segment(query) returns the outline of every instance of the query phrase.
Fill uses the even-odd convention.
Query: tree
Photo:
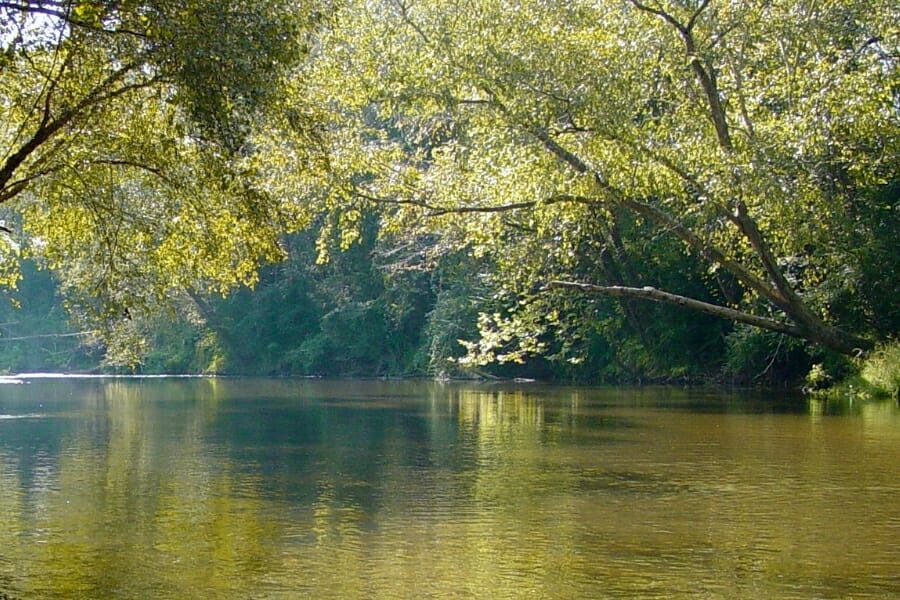
[[[305,99],[319,103],[322,118],[329,118],[329,173],[293,172],[296,144],[283,137],[266,145],[267,162],[260,171],[276,184],[302,190],[349,215],[375,204],[384,210],[391,228],[413,233],[440,232],[449,246],[465,247],[476,256],[491,254],[500,268],[500,284],[517,299],[548,289],[672,303],[849,353],[872,347],[872,327],[846,332],[821,291],[843,275],[832,268],[844,258],[830,250],[830,235],[859,226],[846,207],[875,196],[866,192],[899,180],[898,9],[895,2],[750,0],[743,2],[651,0],[629,2],[438,0],[345,1],[319,39],[316,59],[301,71]],[[636,278],[600,281],[575,279],[574,248],[586,239],[584,229],[605,229],[596,251],[615,254],[621,213],[646,228],[679,240],[689,254],[706,263],[708,280],[725,279],[733,290],[710,301],[636,282]],[[537,337],[522,333],[524,350],[541,350]],[[652,242],[642,260],[655,260]],[[506,323],[514,331],[518,309]]]
[[[16,283],[15,256],[21,252],[58,271],[65,291],[80,313],[113,329],[127,326],[127,316],[143,309],[160,310],[183,288],[220,292],[255,279],[258,264],[282,257],[277,235],[298,224],[290,205],[278,202],[253,185],[244,165],[252,150],[246,140],[255,123],[281,93],[282,75],[303,56],[304,34],[318,17],[308,7],[289,0],[254,2],[223,2],[215,0],[43,0],[0,3],[0,218],[0,256],[5,258],[1,284]],[[294,115],[295,131],[313,131]]]

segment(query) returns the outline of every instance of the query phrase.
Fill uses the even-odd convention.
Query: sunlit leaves
[[[576,224],[619,205],[655,222],[661,236],[674,232],[695,254],[711,261],[709,273],[728,270],[753,291],[779,307],[798,306],[822,280],[829,262],[809,251],[849,224],[844,206],[857,190],[898,178],[897,45],[898,10],[890,2],[777,2],[749,0],[735,3],[635,2],[497,2],[441,0],[356,2],[344,1],[317,41],[314,59],[301,76],[329,124],[327,137],[334,185],[325,205],[354,207],[374,203],[384,207],[388,230],[438,231],[458,247],[496,258],[502,289],[521,292],[553,272],[567,273],[572,250],[595,233]]]
[[[0,288],[6,287],[10,288],[14,288],[20,276],[19,272],[18,261],[20,250],[19,245],[12,237],[8,231],[0,229]]]
[[[84,299],[100,298],[114,307],[161,303],[177,287],[219,292],[254,279],[256,266],[281,255],[276,236],[313,222],[326,212],[318,253],[359,240],[361,215],[378,206],[386,234],[404,236],[438,234],[441,247],[492,259],[498,303],[532,294],[546,279],[575,273],[585,251],[597,261],[612,247],[615,211],[627,209],[642,235],[673,236],[709,263],[710,276],[727,270],[753,292],[727,299],[756,311],[764,299],[780,314],[804,297],[825,317],[830,308],[814,291],[827,288],[844,256],[826,249],[830,240],[855,227],[860,191],[898,179],[898,9],[889,1],[606,2],[527,0],[346,0],[318,5],[281,0],[254,3],[199,0],[124,2],[76,2],[56,23],[57,40],[24,45],[5,39],[9,57],[0,73],[0,138],[5,156],[23,158],[6,169],[5,199],[19,198],[32,250],[79,282]],[[634,241],[652,263],[661,251],[654,238]],[[3,32],[15,32],[15,10],[3,9]]]
[[[283,257],[278,237],[307,223],[290,196],[287,202],[256,179],[259,169],[249,137],[285,89],[283,74],[305,55],[307,43],[306,31],[317,18],[312,3],[275,0],[265,2],[171,1],[144,0],[124,2],[27,3],[0,6],[0,38],[6,57],[0,76],[0,201],[15,219],[15,226],[0,234],[0,251],[5,264],[12,264],[17,246],[60,275],[72,309],[106,328],[111,337],[127,341],[128,319],[138,313],[168,311],[183,292],[218,293],[255,282],[258,266]],[[289,122],[298,139],[312,144],[314,124],[300,106],[272,120]],[[0,273],[3,284],[15,281],[14,270]]]

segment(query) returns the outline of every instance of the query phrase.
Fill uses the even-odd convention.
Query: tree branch
[[[525,201],[500,205],[441,207],[422,200],[401,199],[380,197],[356,190],[354,194],[360,198],[378,204],[404,205],[417,207],[426,211],[425,217],[436,217],[454,214],[492,213],[502,213],[535,208],[541,206],[547,206],[567,203],[572,204],[595,205],[603,204],[601,201],[586,197],[568,194],[558,194],[543,200],[535,201]]]
[[[677,20],[669,13],[661,9],[651,7],[638,0],[629,0],[631,4],[640,10],[657,16],[663,19],[675,28],[681,33],[687,33],[689,30]],[[704,2],[705,7],[706,2]]]
[[[79,20],[72,17],[68,10],[68,2],[66,6],[61,3],[49,3],[37,4],[13,2],[0,2],[0,9],[6,9],[18,11],[24,13],[38,14],[57,19],[69,25],[96,32],[110,34],[122,34],[145,38],[149,37],[147,34],[125,28],[109,29],[102,27],[98,27],[94,24]],[[51,4],[56,6],[56,8],[49,8]]]
[[[553,280],[546,285],[547,289],[572,289],[587,293],[611,296],[639,298],[681,306],[715,316],[767,330],[785,334],[796,338],[813,342],[849,355],[872,349],[874,345],[872,341],[849,334],[837,328],[823,324],[820,320],[808,323],[796,319],[796,313],[785,311],[788,317],[795,320],[794,324],[742,312],[738,310],[709,303],[649,287],[638,288],[618,286],[602,286],[585,283]]]
[[[725,319],[743,323],[760,328],[801,338],[805,338],[806,330],[800,326],[776,320],[749,314],[731,308],[713,304],[649,287],[638,288],[622,286],[602,286],[585,283],[555,280],[548,283],[547,287],[551,289],[569,289],[594,294],[618,297],[626,297],[637,298],[681,306]]]
[[[666,212],[651,204],[634,199],[621,190],[610,184],[598,173],[577,156],[563,147],[544,131],[533,127],[532,132],[544,145],[552,153],[580,173],[591,175],[601,191],[609,195],[613,202],[625,207],[651,220],[671,232],[690,247],[712,262],[720,265],[733,274],[743,283],[783,310],[789,311],[793,307],[779,291],[738,263],[727,258],[724,253],[709,244]],[[729,213],[725,212],[726,216],[732,217]]]
[[[805,325],[822,326],[821,320],[809,310],[805,304],[798,296],[778,265],[776,259],[767,245],[757,224],[747,213],[747,208],[743,201],[738,200],[734,219],[742,233],[756,253],[766,272],[770,276],[784,303],[783,310],[798,322]]]
[[[711,0],[703,0],[696,10],[692,15],[689,20],[686,26],[686,30],[691,33],[696,22],[699,17],[707,7],[710,1]]]
[[[687,25],[682,24],[669,13],[661,9],[651,7],[638,0],[629,0],[631,4],[640,10],[661,18],[678,31],[685,47],[686,56],[706,95],[710,118],[714,126],[720,147],[730,153],[734,148],[731,139],[726,116],[712,69],[707,70],[697,51],[693,33],[693,28],[702,12],[707,8],[710,0],[704,0],[691,17]]]
[[[162,170],[156,167],[136,161],[124,159],[111,159],[100,159],[89,161],[93,164],[107,165],[121,167],[129,167],[145,171],[160,178],[162,180],[168,183],[169,179]]]
[[[418,24],[413,21],[409,14],[409,7],[405,2],[397,0],[396,4],[400,11],[404,22],[408,24],[423,41],[427,45],[432,45],[431,39],[429,37],[421,28]]]
[[[152,85],[156,78],[136,83],[124,85],[118,88],[109,89],[137,67],[135,63],[123,67],[116,71],[84,97],[78,104],[61,112],[58,117],[52,118],[48,97],[39,125],[28,141],[6,159],[0,171],[0,197],[4,202],[16,194],[10,194],[9,183],[18,168],[39,148],[49,140],[60,130],[91,107],[113,99],[126,93]]]

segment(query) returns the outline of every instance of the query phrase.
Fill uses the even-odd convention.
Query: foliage
[[[0,249],[11,266],[19,252],[38,258],[59,274],[73,309],[112,340],[135,340],[129,319],[168,311],[184,289],[207,293],[224,291],[255,280],[257,267],[282,256],[277,236],[299,223],[290,205],[273,199],[252,186],[244,162],[253,149],[246,144],[250,129],[280,94],[281,75],[303,55],[304,33],[317,17],[296,2],[277,0],[253,3],[200,0],[85,1],[4,3],[0,8],[0,41],[4,63],[0,75],[0,197],[6,223],[0,234]],[[2,283],[13,285],[18,276],[12,268],[3,268]],[[296,120],[296,135],[305,131]]]
[[[839,379],[830,376],[822,365],[815,365],[807,377],[808,386],[807,391],[811,392],[814,398],[860,400],[886,398],[897,400],[900,393],[900,345],[896,342],[888,342],[880,345],[868,355],[856,360],[851,373]]]
[[[375,220],[370,216],[364,220],[362,238],[345,252],[336,252],[328,263],[316,264],[315,232],[311,230],[284,240],[290,257],[287,262],[264,269],[256,290],[244,289],[229,297],[203,303],[203,312],[208,327],[215,333],[224,353],[222,368],[224,372],[317,375],[399,375],[421,372],[423,367],[418,353],[423,326],[432,297],[427,278],[422,272],[396,273],[389,279],[377,264]]]
[[[335,2],[176,0],[0,4],[0,263],[0,284],[15,285],[19,255],[34,257],[55,272],[75,323],[107,340],[107,364],[166,370],[325,374],[494,373],[593,380],[691,380],[725,368],[729,378],[791,378],[815,363],[834,377],[830,363],[896,335],[900,325],[897,227],[900,223],[900,91],[898,73],[900,11],[893,2],[752,0],[739,3],[652,1],[339,0]]]
[[[845,198],[843,204],[842,222],[829,222],[827,243],[815,249],[816,260],[827,266],[823,271],[822,283],[816,292],[831,313],[838,315],[845,326],[860,330],[869,328],[877,332],[879,338],[888,339],[900,329],[900,304],[896,300],[900,295],[900,261],[895,257],[900,256],[900,238],[895,233],[900,230],[900,180],[862,190]]]
[[[444,245],[494,259],[500,280],[513,282],[497,292],[513,306],[529,297],[521,291],[556,283],[574,284],[589,292],[661,299],[685,305],[698,298],[646,289],[666,282],[601,277],[579,280],[569,257],[578,256],[578,244],[605,222],[612,231],[624,212],[652,234],[639,256],[651,263],[665,250],[653,242],[672,236],[714,277],[725,278],[736,293],[689,304],[704,311],[848,353],[872,343],[838,326],[851,302],[836,302],[833,291],[843,286],[854,297],[867,283],[848,287],[834,270],[853,246],[830,247],[835,232],[858,231],[876,247],[884,245],[884,232],[857,227],[854,215],[876,215],[870,190],[898,178],[897,7],[892,2],[747,2],[736,4],[701,2],[453,2],[445,0],[343,2],[319,38],[315,57],[302,70],[304,98],[328,119],[329,173],[291,172],[293,144],[287,138],[266,145],[261,173],[279,186],[300,190],[349,216],[371,205],[384,207],[390,230],[442,235]],[[539,338],[540,323],[502,315],[524,354],[546,351]],[[515,358],[504,349],[512,340],[501,334],[472,348]],[[884,331],[868,317],[850,319],[858,332],[877,337]],[[497,317],[487,313],[488,331],[497,331]]]
[[[461,340],[473,340],[479,335],[476,327],[479,310],[486,307],[488,294],[482,274],[487,270],[486,260],[475,260],[463,252],[443,254],[439,263],[433,271],[431,283],[435,295],[431,309],[428,313],[423,334],[426,346],[423,350],[427,357],[425,361],[428,373],[440,379],[471,376],[473,372],[460,362],[466,352]]]
[[[885,395],[897,399],[900,392],[900,343],[894,342],[880,347],[875,351],[864,362],[860,372],[862,379]]]
[[[810,367],[813,358],[808,344],[785,335],[756,329],[746,326],[738,326],[726,336],[727,353],[722,375],[731,382],[746,384],[766,384],[770,385],[787,382],[792,383],[800,380]]]

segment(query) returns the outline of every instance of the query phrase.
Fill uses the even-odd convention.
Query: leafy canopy
[[[299,214],[254,186],[246,164],[254,149],[247,143],[251,130],[280,97],[285,72],[304,57],[305,33],[318,18],[306,5],[288,0],[221,2],[213,0],[133,0],[121,1],[0,2],[0,211],[4,229],[0,234],[4,283],[13,284],[17,277],[14,266],[17,253],[32,255],[59,272],[71,296],[89,317],[114,320],[135,311],[163,306],[182,289],[220,291],[255,280],[258,264],[279,258],[278,233],[297,226]],[[312,127],[298,121],[294,131],[311,135]]]
[[[259,264],[282,256],[277,236],[329,213],[319,244],[323,257],[336,232],[344,247],[358,239],[367,213],[378,210],[387,234],[439,241],[422,246],[435,255],[466,248],[478,264],[490,264],[495,304],[507,307],[483,318],[483,354],[543,352],[540,329],[560,324],[554,301],[573,290],[673,302],[848,352],[872,342],[844,332],[836,300],[873,288],[865,282],[872,256],[891,251],[880,226],[897,206],[880,193],[898,180],[900,9],[890,0],[747,0],[735,3],[706,0],[491,0],[338,0],[315,7],[290,0],[223,2],[216,0],[49,0],[0,3],[0,251],[8,260],[24,251],[62,272],[65,284],[89,315],[112,322],[127,313],[164,306],[183,289],[212,293],[254,281]],[[701,292],[673,281],[649,281],[639,263],[678,264],[668,237],[707,269]],[[10,259],[0,272],[7,284],[17,278]],[[871,315],[852,324],[868,335]],[[854,252],[857,240],[872,251]]]
[[[673,236],[708,265],[710,278],[722,272],[737,281],[741,292],[699,309],[846,351],[870,344],[839,329],[824,290],[848,255],[829,246],[835,232],[856,227],[849,206],[867,202],[864,191],[897,180],[900,99],[897,68],[900,9],[891,1],[699,1],[387,0],[342,2],[299,77],[305,97],[328,123],[329,172],[298,171],[291,157],[298,145],[284,136],[266,145],[266,164],[260,168],[275,189],[305,193],[339,212],[338,226],[350,231],[364,207],[381,206],[390,228],[416,233],[440,232],[449,246],[466,245],[475,256],[492,255],[501,269],[498,279],[515,297],[551,282],[607,293],[609,288],[577,280],[576,250],[596,232],[599,219],[614,233],[617,212],[624,210],[664,236]],[[624,280],[613,292],[683,303],[684,298],[626,286],[638,283]],[[529,335],[517,335],[527,347]]]

